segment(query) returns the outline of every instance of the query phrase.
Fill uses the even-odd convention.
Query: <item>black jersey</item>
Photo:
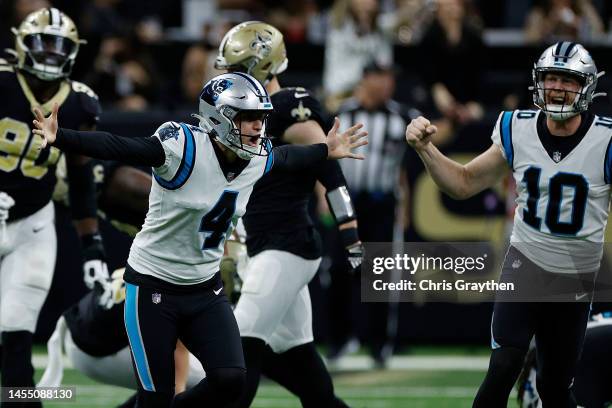
[[[255,185],[247,206],[247,210],[243,220],[247,233],[247,243],[248,254],[252,256],[265,249],[274,249],[285,250],[310,259],[320,257],[320,246],[315,233],[298,233],[301,230],[313,228],[313,223],[308,212],[308,205],[317,177],[316,173],[303,171],[295,172],[273,170],[258,181]],[[286,144],[283,140],[284,133],[293,124],[310,120],[316,120],[324,130],[331,128],[328,118],[317,99],[306,89],[299,87],[297,88],[285,88],[270,96],[275,110],[271,115],[266,126],[268,135],[273,137],[272,142],[275,147]],[[308,237],[309,242],[295,242],[297,236]],[[294,239],[284,239],[298,232]]]
[[[93,290],[87,294],[79,301],[63,313],[65,319],[73,340],[80,349],[90,355],[98,357],[109,356],[128,346],[128,339],[125,330],[123,314],[125,296],[125,292],[119,292],[121,297],[116,299],[111,309],[106,309],[99,304],[103,291],[100,285],[96,284]]]
[[[22,75],[15,72],[12,66],[7,64],[4,60],[0,60],[0,134],[0,190],[10,195],[15,201],[15,205],[9,212],[10,220],[20,219],[37,211],[50,201],[56,181],[55,168],[61,154],[60,150],[51,146],[40,149],[42,139],[32,134],[33,107],[40,106],[45,113],[50,113],[54,103],[60,104],[58,119],[62,126],[75,129],[92,126],[96,124],[101,109],[97,97],[90,88],[79,82],[67,80],[62,82],[56,94],[48,101],[41,106],[36,100]]]
[[[135,237],[136,233],[140,230],[144,222],[146,215],[146,210],[138,211],[134,209],[127,208],[123,205],[117,203],[107,193],[108,185],[115,172],[119,167],[127,165],[116,161],[110,161],[94,160],[94,164],[92,168],[94,173],[94,180],[96,184],[98,212],[99,217],[107,220],[112,226],[130,236]],[[146,174],[151,175],[151,168],[139,167],[134,167]]]

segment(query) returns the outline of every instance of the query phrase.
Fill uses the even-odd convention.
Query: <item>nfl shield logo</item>
[[[159,304],[161,301],[161,294],[159,293],[153,293],[152,296],[152,302],[155,304]]]
[[[553,159],[557,164],[561,159],[561,153],[559,151],[555,151],[553,154]]]

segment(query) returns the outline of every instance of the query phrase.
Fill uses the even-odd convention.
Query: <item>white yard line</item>
[[[484,356],[393,356],[388,361],[387,369],[392,370],[426,370],[467,371],[486,371],[488,366],[489,358]],[[332,371],[348,371],[369,370],[375,368],[373,361],[367,356],[346,356],[341,358],[336,362],[329,365]],[[43,354],[35,354],[32,360],[35,368],[45,368],[47,364],[47,356]],[[64,355],[64,368],[73,368],[72,364]]]

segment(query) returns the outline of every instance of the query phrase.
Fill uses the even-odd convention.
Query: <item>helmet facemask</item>
[[[70,74],[80,47],[85,41],[79,38],[77,29],[73,21],[66,15],[55,8],[44,8],[29,14],[17,28],[12,28],[15,38],[15,49],[10,52],[16,56],[16,68],[29,73],[44,81],[52,81],[68,77]]]
[[[223,143],[234,151],[241,159],[248,160],[255,156],[267,156],[266,141],[270,138],[265,136],[266,124],[269,113],[264,111],[236,111],[230,107],[224,111],[234,110],[233,116],[231,119],[228,117],[231,123],[231,127],[227,136],[227,143]],[[242,134],[242,122],[253,122],[258,120],[261,121],[261,129],[258,135]],[[250,141],[253,145],[248,143],[244,143],[243,137]]]
[[[562,121],[577,115],[587,110],[592,102],[593,93],[589,91],[595,88],[597,81],[597,77],[593,75],[585,75],[581,73],[541,69],[534,69],[534,85],[533,90],[534,104],[553,120]],[[545,88],[545,77],[549,73],[572,77],[579,82],[582,86],[576,91],[557,88]],[[546,94],[556,91],[555,99],[559,99],[558,103],[547,102],[551,97]]]
[[[533,103],[544,112],[550,118],[556,121],[566,120],[588,110],[595,97],[605,95],[605,93],[595,93],[598,80],[605,72],[598,72],[592,57],[582,45],[566,41],[557,43],[547,48],[535,64],[532,73],[533,84],[530,88],[533,92]],[[552,88],[545,88],[545,81],[547,73],[575,79],[580,84],[580,88],[574,91],[565,90],[558,87]],[[547,96],[555,89],[559,98],[556,104],[548,100]]]
[[[23,66],[24,70],[31,73],[39,78],[39,79],[49,81],[67,77],[71,72],[78,49],[78,45],[69,39],[64,37],[49,34],[38,33],[25,36],[22,41],[22,46],[24,50],[26,61]]]
[[[236,154],[240,159],[249,160],[255,156],[268,156],[270,146],[266,132],[266,123],[268,115],[273,109],[269,96],[264,87],[251,76],[241,73],[229,73],[217,76],[206,84],[200,96],[199,114],[195,115],[200,121],[200,126],[203,128],[217,140]],[[243,133],[243,123],[259,121],[261,124],[257,134]]]

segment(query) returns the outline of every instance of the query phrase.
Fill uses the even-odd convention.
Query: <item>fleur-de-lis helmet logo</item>
[[[259,32],[255,32],[255,38],[250,44],[250,48],[257,54],[258,58],[264,58],[270,55],[272,48],[272,38],[269,36],[263,35]]]

